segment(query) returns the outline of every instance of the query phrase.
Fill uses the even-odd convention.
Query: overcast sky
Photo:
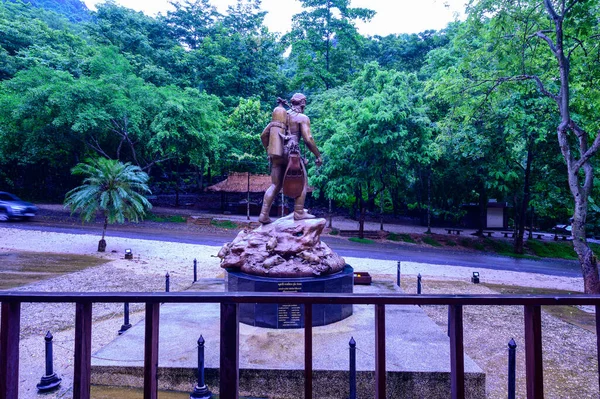
[[[358,28],[363,35],[386,35],[394,33],[416,33],[431,29],[439,30],[443,28],[458,15],[464,11],[464,5],[467,0],[352,0],[351,7],[365,7],[375,10],[378,14],[367,24],[359,23]],[[300,2],[296,0],[262,0],[262,9],[268,12],[264,22],[271,31],[283,33],[289,30],[292,16],[301,10]],[[167,0],[114,0],[119,4],[145,13],[153,16],[160,12],[164,14],[171,8]],[[228,5],[235,4],[235,0],[210,0],[221,12],[225,11]],[[94,9],[94,4],[102,2],[104,0],[84,0],[89,9]]]

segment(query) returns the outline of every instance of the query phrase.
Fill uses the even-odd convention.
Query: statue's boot
[[[294,208],[294,220],[302,220],[315,218],[315,216],[307,212],[307,210],[303,208],[303,205],[298,206],[297,204]]]
[[[263,203],[260,214],[258,220],[261,224],[268,224],[272,222],[272,221],[269,216],[269,212],[271,207],[270,204],[263,202]]]

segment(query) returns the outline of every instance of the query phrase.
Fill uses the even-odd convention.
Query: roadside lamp
[[[131,250],[132,249],[126,249],[125,252],[124,258],[127,259],[132,260],[133,258],[133,254]]]
[[[473,277],[472,275],[471,281],[472,283],[476,284],[480,283],[479,274],[479,272],[473,272]]]

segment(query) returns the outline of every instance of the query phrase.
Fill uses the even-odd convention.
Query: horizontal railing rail
[[[542,305],[569,305],[573,306],[600,305],[600,296],[582,294],[560,295],[405,295],[357,294],[315,293],[296,293],[292,292],[270,293],[243,292],[227,293],[179,292],[140,293],[132,292],[32,292],[17,291],[0,293],[0,302],[65,303],[87,302],[116,303],[126,302],[135,303],[221,303],[225,302],[240,303],[343,304],[361,304],[372,305],[379,304],[402,305]]]
[[[465,398],[464,377],[463,327],[463,306],[524,306],[524,316],[527,399],[543,398],[541,306],[569,305],[574,306],[594,306],[596,311],[597,351],[600,358],[600,296],[579,294],[569,295],[416,295],[340,294],[299,293],[200,293],[196,292],[158,293],[109,293],[105,292],[67,293],[29,292],[0,292],[2,307],[0,330],[0,399],[18,399],[18,372],[21,303],[75,303],[75,349],[73,391],[73,399],[90,399],[92,308],[93,303],[146,303],[144,365],[144,399],[157,399],[158,342],[160,305],[164,303],[220,303],[220,397],[225,399],[238,398],[239,372],[239,303],[303,304],[305,315],[305,399],[312,399],[312,305],[317,304],[338,304],[375,305],[375,395],[377,399],[386,398],[385,323],[385,305],[448,305],[451,367],[451,398]]]

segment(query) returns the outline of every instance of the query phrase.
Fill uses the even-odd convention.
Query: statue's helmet
[[[304,94],[300,93],[297,93],[292,96],[291,101],[292,105],[297,105],[306,104],[306,97]]]

